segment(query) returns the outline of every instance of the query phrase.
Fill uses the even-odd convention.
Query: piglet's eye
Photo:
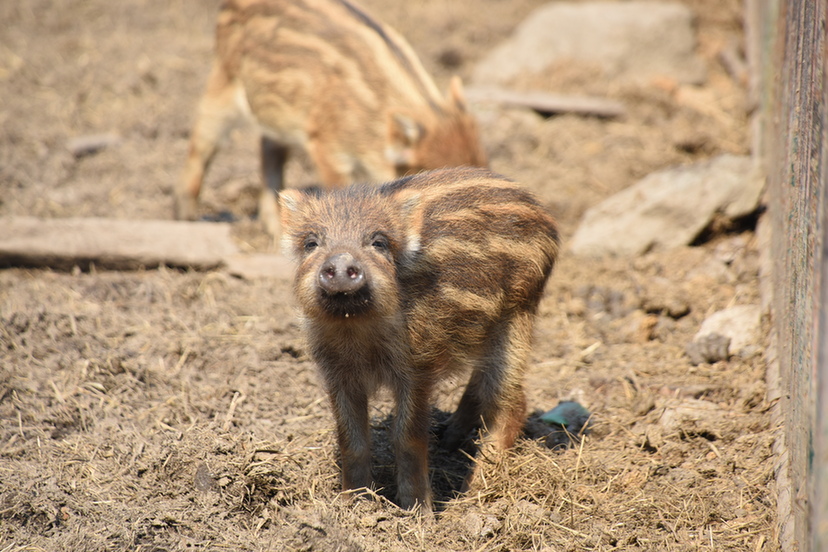
[[[305,252],[311,252],[319,246],[319,241],[318,237],[314,234],[309,234],[311,235],[306,236],[303,242],[303,248]]]
[[[386,251],[389,249],[390,245],[389,241],[387,237],[381,234],[377,234],[372,237],[371,242],[371,246],[376,249],[380,251]]]

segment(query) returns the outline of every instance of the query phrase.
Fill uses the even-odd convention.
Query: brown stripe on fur
[[[432,109],[440,114],[444,111],[439,102],[439,98],[435,98],[433,87],[424,80],[422,68],[418,71],[419,63],[418,59],[413,61],[407,48],[390,36],[389,32],[377,21],[367,14],[364,10],[348,0],[339,0],[358,20],[376,32],[386,44],[416,85],[423,97],[427,98]]]

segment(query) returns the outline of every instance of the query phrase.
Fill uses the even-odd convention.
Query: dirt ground
[[[577,400],[593,413],[592,432],[579,446],[560,452],[527,438],[503,458],[480,456],[478,478],[468,494],[455,493],[469,460],[433,448],[432,477],[439,508],[433,523],[394,506],[392,460],[388,447],[389,401],[384,397],[373,412],[377,478],[384,487],[374,499],[351,500],[340,494],[330,411],[299,331],[289,282],[160,268],[133,272],[35,270],[17,267],[0,271],[0,551],[204,550],[427,551],[460,550],[777,550],[773,441],[765,384],[763,342],[746,356],[693,366],[684,351],[706,315],[730,305],[759,303],[757,242],[750,224],[714,230],[703,243],[673,251],[655,251],[634,259],[579,260],[564,249],[540,310],[527,386],[530,410],[548,410],[563,400]],[[170,218],[173,186],[183,166],[190,123],[209,68],[217,0],[33,0],[0,3],[0,216]],[[748,104],[744,84],[725,71],[718,54],[743,35],[739,0],[686,0],[696,13],[700,52],[709,70],[703,86],[680,86],[665,80],[635,87],[618,85],[583,67],[562,67],[536,84],[554,92],[602,95],[624,102],[629,114],[619,120],[563,115],[545,118],[533,113],[476,105],[493,168],[533,189],[559,218],[565,243],[585,209],[650,172],[724,153],[748,153]],[[475,62],[542,1],[432,0],[393,3],[369,0],[368,7],[407,36],[442,88],[454,72],[468,79]],[[256,135],[243,129],[234,134],[212,168],[204,195],[204,213],[226,210],[236,214],[235,235],[244,250],[266,250],[268,243],[254,219],[258,180]],[[71,137],[114,132],[121,141],[93,155],[76,158],[66,148]],[[435,416],[451,410],[463,381],[442,386]],[[287,178],[296,185],[314,182],[302,160],[293,164]]]

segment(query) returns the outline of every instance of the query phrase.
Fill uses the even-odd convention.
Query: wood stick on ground
[[[470,101],[484,103],[496,103],[507,106],[526,107],[545,114],[566,113],[572,113],[607,118],[623,116],[626,112],[624,105],[620,102],[610,99],[590,96],[554,94],[540,91],[523,92],[493,87],[469,87],[466,91],[466,96]]]

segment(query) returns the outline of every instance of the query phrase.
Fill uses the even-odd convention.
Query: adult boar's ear
[[[449,88],[448,97],[450,101],[459,111],[463,112],[467,111],[467,102],[465,96],[461,79],[458,75],[454,75],[451,79]]]
[[[413,167],[416,163],[415,149],[423,138],[426,132],[423,126],[411,117],[401,112],[390,113],[387,120],[389,141],[386,150],[386,159],[396,167]]]

